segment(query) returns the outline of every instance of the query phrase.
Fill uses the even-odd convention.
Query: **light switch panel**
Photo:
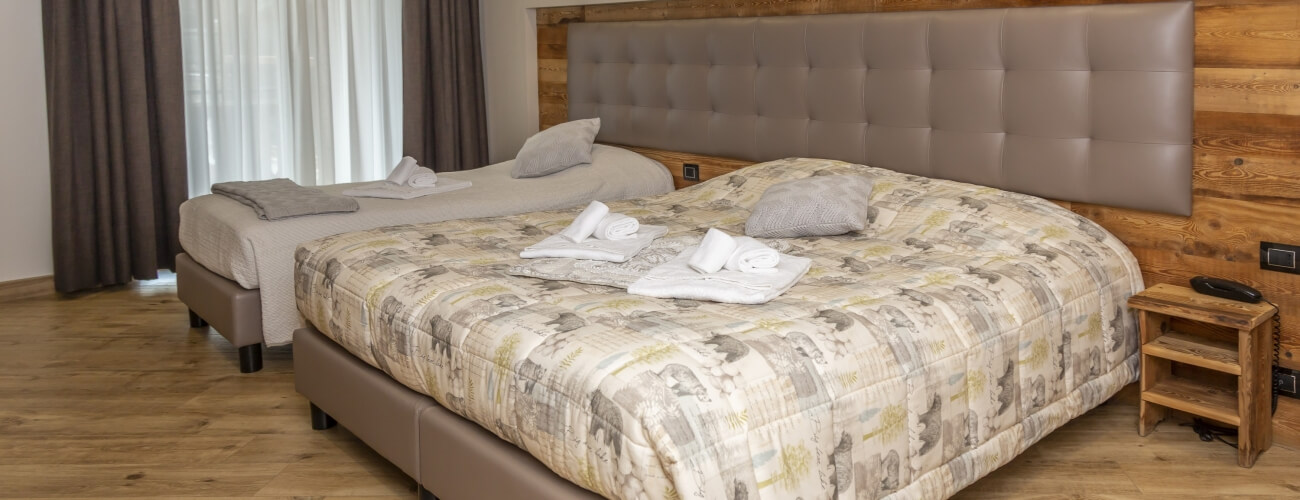
[[[1300,274],[1300,267],[1297,260],[1300,255],[1300,246],[1269,242],[1260,242],[1260,269],[1296,274]]]

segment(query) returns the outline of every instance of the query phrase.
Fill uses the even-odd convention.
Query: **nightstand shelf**
[[[1157,383],[1142,393],[1142,400],[1170,408],[1202,416],[1234,426],[1241,424],[1238,412],[1238,396],[1235,390],[1215,388],[1190,380],[1172,376]]]
[[[1141,347],[1143,354],[1182,363],[1189,364],[1212,370],[1239,376],[1241,372],[1237,347],[1230,343],[1170,330]]]
[[[1271,401],[1271,319],[1277,311],[1272,305],[1237,302],[1199,294],[1187,287],[1159,284],[1129,298],[1129,306],[1140,312],[1141,359],[1139,434],[1146,437],[1173,409],[1238,427],[1238,465],[1252,467],[1259,453],[1269,448],[1272,442]],[[1183,365],[1235,376],[1235,387],[1221,387],[1176,373],[1174,367]],[[1218,333],[1214,336],[1195,333],[1202,330]]]

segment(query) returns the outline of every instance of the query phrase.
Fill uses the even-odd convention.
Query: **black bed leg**
[[[432,493],[426,489],[421,485],[419,495],[419,500],[438,500],[438,498]]]
[[[335,419],[330,416],[320,408],[313,403],[310,404],[311,424],[313,430],[324,430],[334,427],[337,423]]]
[[[192,328],[197,328],[201,327],[208,326],[208,324],[205,320],[192,310],[188,310],[189,314],[190,326]]]
[[[263,366],[262,359],[261,344],[251,344],[239,348],[238,350],[240,369],[241,373],[252,373],[261,370]]]

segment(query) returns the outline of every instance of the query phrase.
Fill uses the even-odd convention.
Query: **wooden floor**
[[[0,304],[0,498],[415,498],[415,484],[342,428],[310,431],[306,401],[294,392],[289,348],[269,349],[263,372],[243,376],[237,372],[235,351],[220,336],[205,329],[189,330],[185,308],[176,298],[172,281],[159,280],[70,299],[34,299]],[[1186,429],[1167,422],[1148,438],[1137,437],[1133,399],[1121,397],[1064,426],[1008,465],[964,491],[956,498],[1105,498],[1109,499],[1300,498],[1300,453],[1278,446],[1263,454],[1253,470],[1235,467],[1236,451],[1222,444],[1200,442]]]

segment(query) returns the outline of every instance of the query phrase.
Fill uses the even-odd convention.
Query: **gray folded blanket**
[[[355,199],[345,196],[328,194],[320,190],[301,186],[288,179],[281,178],[261,181],[244,181],[212,184],[212,193],[226,196],[250,207],[255,211],[260,219],[273,220],[309,215],[357,211],[360,207]]]

